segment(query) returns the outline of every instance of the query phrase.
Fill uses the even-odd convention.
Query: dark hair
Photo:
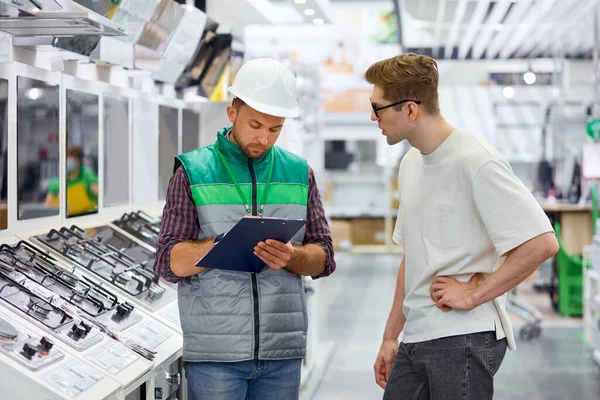
[[[393,102],[409,99],[420,101],[430,114],[436,115],[440,113],[439,107],[438,86],[439,73],[437,63],[431,58],[427,56],[408,53],[377,62],[369,67],[365,74],[365,80],[383,89],[384,96],[388,101]]]
[[[67,149],[67,157],[71,157],[76,158],[80,163],[83,159],[83,151],[81,147],[79,146],[73,146]]]
[[[246,105],[246,103],[242,100],[237,97],[235,97],[232,102],[232,104],[236,109],[238,112],[241,107]]]

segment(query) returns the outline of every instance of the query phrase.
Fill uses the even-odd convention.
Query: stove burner
[[[153,247],[157,247],[158,243],[161,222],[140,211],[134,213],[124,214],[120,219],[113,221],[114,224],[139,239]]]
[[[12,266],[8,264],[2,259],[0,259],[0,270],[2,270],[8,273],[10,273],[14,272],[15,268]]]
[[[73,273],[66,271],[62,271],[64,272],[60,273],[60,277],[62,278],[68,283],[72,285],[75,285],[79,282],[79,278],[75,275]]]
[[[127,273],[122,273],[118,275],[116,279],[118,283],[123,284],[127,284],[131,279],[131,275]]]
[[[32,311],[42,317],[47,317],[52,310],[52,309],[49,305],[44,302],[40,300],[35,301],[37,300],[30,299],[29,306]]]
[[[138,297],[145,306],[153,308],[159,308],[162,302],[168,301],[167,295],[174,296],[174,292],[170,291],[158,284],[159,279],[147,265],[150,265],[149,258],[153,258],[153,254],[140,245],[131,254],[123,249],[128,247],[115,240],[111,243],[100,240],[115,236],[100,235],[100,231],[86,231],[74,226],[70,228],[63,227],[58,230],[53,229],[47,234],[34,237],[47,247],[56,251],[66,258],[78,265],[90,271],[105,281],[117,287],[131,296]],[[78,256],[67,250],[73,246],[82,251]],[[70,301],[76,302],[80,300],[69,293]],[[111,232],[109,227],[101,227],[104,231]],[[153,283],[158,286],[151,289]],[[61,273],[60,278],[66,278]],[[79,288],[79,282],[74,288]],[[149,257],[145,252],[150,253]]]
[[[5,320],[0,318],[0,340],[13,340],[18,336],[18,332],[16,330],[10,323]]]
[[[86,295],[84,293],[80,292],[74,292],[70,299],[72,301],[76,303],[81,303],[86,297]]]

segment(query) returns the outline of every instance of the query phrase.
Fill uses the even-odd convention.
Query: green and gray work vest
[[[278,360],[304,357],[308,324],[303,278],[285,269],[277,271],[267,268],[256,274],[229,270],[209,269],[180,281],[178,289],[179,308],[184,339],[183,361],[232,362],[252,360]],[[247,212],[257,216],[263,208],[262,216],[305,220],[307,213],[309,169],[306,160],[275,146],[259,159],[250,159],[226,136],[231,127],[219,131],[214,145],[207,146],[176,157],[175,168],[182,165],[185,170],[198,216],[200,241],[228,232]],[[304,227],[292,240],[292,245],[302,245],[305,232]],[[266,198],[263,194],[268,186]]]

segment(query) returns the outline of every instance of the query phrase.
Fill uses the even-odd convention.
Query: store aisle
[[[375,384],[372,366],[380,345],[386,320],[392,303],[397,271],[401,258],[397,256],[354,256],[336,253],[337,270],[331,277],[323,280],[320,287],[320,295],[324,303],[321,339],[335,341],[335,350],[328,367],[313,400],[380,399],[384,391]]]
[[[377,353],[394,292],[397,267],[401,259],[397,256],[353,256],[346,254],[337,254],[338,268],[334,275],[321,283],[321,293],[323,305],[322,340],[335,340],[335,349],[331,361],[314,396],[313,400],[362,400],[381,399],[383,392],[374,382],[372,366]],[[552,327],[544,326],[541,338],[528,343],[518,342],[518,352],[509,352],[496,378],[496,400],[509,400],[530,399],[535,400],[600,399],[600,369],[591,361],[589,346],[583,339],[582,329],[578,327]]]

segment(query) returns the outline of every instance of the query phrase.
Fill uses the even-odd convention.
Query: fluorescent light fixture
[[[315,10],[310,8],[304,10],[304,14],[307,16],[311,16],[315,15]]]
[[[29,99],[36,100],[37,100],[42,97],[43,93],[43,89],[34,87],[28,90],[26,95]]]
[[[297,4],[306,4],[306,0],[295,0],[294,2]]]
[[[323,25],[325,23],[324,19],[320,18],[315,18],[313,21],[314,24],[317,25]]]
[[[505,87],[503,90],[503,95],[508,99],[512,99],[515,95],[515,89],[511,87]]]
[[[536,81],[536,74],[530,71],[528,72],[526,72],[523,77],[526,84],[531,85],[533,85]]]

